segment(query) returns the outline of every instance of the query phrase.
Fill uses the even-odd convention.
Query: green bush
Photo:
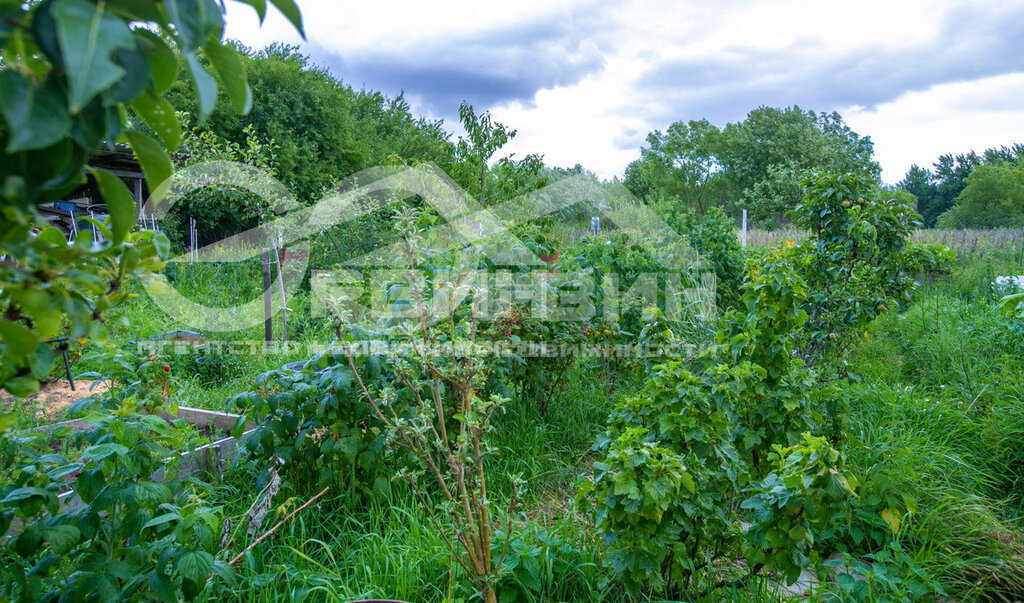
[[[82,449],[75,459],[52,451],[51,439],[66,437],[67,433],[0,434],[0,472],[6,477],[0,491],[0,532],[6,532],[16,520],[15,536],[7,540],[0,552],[0,595],[10,600],[39,600],[192,599],[204,589],[208,578],[215,574],[229,581],[234,577],[225,561],[216,558],[221,552],[221,518],[218,509],[205,505],[197,494],[196,483],[187,484],[175,476],[176,461],[167,459],[188,445],[190,430],[144,411],[141,402],[130,396],[109,410],[110,403],[97,405],[105,412],[86,416],[95,425],[83,435]],[[58,496],[66,493],[82,502],[81,509],[60,502]],[[153,481],[153,474],[163,469],[165,480]]]
[[[254,384],[265,393],[246,393],[235,396],[228,403],[228,409],[237,408],[246,413],[246,418],[257,423],[257,429],[242,442],[247,458],[258,462],[264,473],[262,480],[266,483],[268,471],[280,472],[288,489],[304,493],[327,486],[341,484],[355,492],[373,493],[374,488],[386,487],[388,475],[382,463],[384,455],[381,427],[370,407],[359,399],[355,376],[345,360],[324,352],[311,360],[300,370],[275,370],[260,375]],[[373,384],[385,378],[380,357],[367,357],[363,363],[366,382]],[[234,435],[240,436],[241,422]],[[375,480],[383,475],[384,485]]]
[[[596,505],[596,525],[605,535],[611,568],[631,593],[647,592],[689,597],[724,586],[744,584],[763,570],[781,571],[791,583],[810,560],[815,537],[844,506],[852,492],[843,475],[841,456],[822,439],[806,436],[816,416],[809,404],[814,374],[793,357],[793,335],[807,317],[799,305],[805,294],[802,282],[784,262],[772,262],[752,270],[738,307],[726,313],[716,347],[697,357],[690,369],[677,359],[655,367],[642,392],[619,403],[611,416],[607,433],[598,443],[605,456],[581,491]],[[719,581],[723,560],[746,557],[750,570]],[[745,519],[753,525],[745,535],[741,527]],[[793,525],[792,507],[800,518]],[[824,483],[815,477],[824,470]]]
[[[786,248],[793,264],[808,286],[808,296],[805,305],[809,318],[802,332],[801,356],[811,362],[828,350],[843,350],[862,334],[865,326],[884,311],[909,301],[918,283],[913,279],[923,270],[940,270],[949,265],[950,255],[938,248],[914,248],[908,241],[909,234],[921,221],[904,196],[883,200],[875,182],[867,177],[822,174],[804,180],[805,196],[791,213],[796,225],[809,233],[799,244]]]

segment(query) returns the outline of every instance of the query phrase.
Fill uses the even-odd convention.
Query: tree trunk
[[[487,603],[497,603],[497,599],[494,590],[489,586],[485,586],[481,593],[484,601]]]

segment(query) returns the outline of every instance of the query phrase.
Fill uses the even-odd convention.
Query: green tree
[[[627,166],[624,183],[637,197],[652,200],[657,197],[679,199],[689,208],[701,215],[725,194],[724,182],[718,173],[721,167],[718,157],[721,151],[721,130],[706,120],[685,122],[675,122],[664,133],[656,130],[647,136],[648,147],[641,150],[641,158]]]
[[[774,226],[783,220],[785,213],[798,203],[803,192],[798,182],[808,173],[816,171],[862,175],[878,180],[881,167],[872,159],[873,143],[850,129],[838,113],[814,113],[795,106],[783,109],[762,106],[750,112],[744,121],[728,124],[720,130],[705,120],[673,123],[665,133],[654,131],[648,137],[648,146],[641,151],[641,157],[627,168],[624,184],[636,195],[651,202],[672,198],[701,214],[712,205],[721,206],[735,217],[741,209],[749,209],[752,222],[766,226]]]
[[[207,245],[258,226],[262,220],[274,213],[273,200],[258,193],[259,184],[254,177],[251,182],[254,190],[220,185],[197,186],[183,195],[161,222],[162,228],[174,246],[181,246],[188,240],[187,227],[189,217],[196,220],[199,246]],[[200,166],[206,162],[232,162],[248,166],[259,172],[270,174],[274,172],[274,161],[275,144],[260,137],[250,125],[242,130],[246,137],[243,145],[228,141],[208,130],[188,129],[184,131],[180,147],[171,157],[177,168]],[[186,188],[193,185],[198,175],[188,170],[179,170],[175,186]]]
[[[1024,144],[1017,144],[987,149],[980,155],[973,151],[965,154],[945,154],[939,157],[929,171],[914,164],[897,186],[915,195],[918,200],[917,208],[922,217],[926,227],[935,227],[943,214],[950,211],[957,199],[968,185],[968,178],[978,166],[1004,166],[1018,164],[1024,155]],[[966,210],[957,210],[944,222],[948,224],[987,223],[991,221],[990,210],[975,206],[986,215],[973,219],[967,216]]]
[[[967,178],[965,189],[955,198],[953,207],[938,219],[938,226],[949,228],[972,228],[1015,227],[1024,226],[1024,164],[989,164],[976,167]]]
[[[901,189],[913,195],[916,199],[916,209],[921,216],[925,227],[934,227],[936,219],[949,207],[943,207],[938,192],[938,188],[933,181],[934,177],[930,171],[913,164],[904,178],[896,185]]]
[[[865,175],[877,180],[881,174],[880,166],[872,159],[873,145],[869,137],[861,137],[847,126],[838,113],[817,113],[803,110],[796,106],[783,109],[762,106],[749,113],[743,122],[727,125],[723,130],[723,147],[720,160],[733,191],[730,200],[736,209],[745,208],[750,209],[750,220],[769,227],[782,220],[784,213],[796,205],[801,196],[800,180],[810,171],[826,171],[831,173]]]
[[[423,162],[433,162],[446,172],[450,171],[455,159],[455,145],[451,140],[442,120],[430,120],[413,115],[403,93],[391,99],[380,92],[365,90],[356,91],[354,106],[355,128],[354,135],[359,145],[365,149],[366,168],[398,162],[412,165]]]
[[[223,102],[218,105],[201,127],[228,141],[243,144],[246,138],[245,127],[251,127],[262,136],[275,141],[276,177],[302,202],[310,203],[317,200],[338,181],[362,167],[365,159],[353,138],[354,122],[351,115],[354,96],[350,89],[339,82],[324,69],[313,65],[293,46],[274,44],[258,52],[243,54],[243,65],[253,93],[253,108],[245,115],[239,115]],[[196,116],[193,83],[182,81],[172,92],[171,97],[176,106]]]
[[[460,119],[467,135],[460,138],[456,145],[456,160],[450,175],[483,205],[495,201],[507,199],[536,189],[546,182],[541,156],[531,154],[517,161],[512,154],[499,158],[494,164],[489,163],[496,153],[516,136],[517,132],[494,120],[488,111],[477,115],[472,105],[464,102],[460,107]]]
[[[301,202],[312,203],[347,176],[365,168],[397,163],[412,164],[431,161],[448,171],[454,162],[455,148],[441,121],[432,121],[414,116],[402,94],[392,99],[376,91],[355,91],[323,67],[316,65],[296,47],[276,43],[257,52],[238,45],[254,100],[252,111],[244,115],[236,114],[227,103],[220,102],[201,128],[227,141],[244,146],[247,127],[275,142],[275,175]],[[195,114],[196,104],[190,82],[180,82],[170,95],[175,105]]]

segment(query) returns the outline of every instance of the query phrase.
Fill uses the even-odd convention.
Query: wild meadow
[[[623,411],[642,412],[641,400],[678,405],[652,393],[679,379],[697,379],[704,358],[681,357],[685,371],[665,378],[661,359],[610,362],[601,358],[570,359],[542,409],[543,387],[523,387],[528,375],[505,372],[504,401],[486,433],[488,492],[494,508],[492,546],[504,556],[490,583],[498,600],[620,600],[628,594],[643,600],[697,597],[702,600],[884,600],[904,598],[1011,599],[1024,588],[1024,549],[1020,520],[1024,483],[1020,454],[1024,447],[1022,324],[1000,312],[994,276],[1021,272],[1023,247],[987,245],[983,254],[966,250],[944,265],[922,267],[912,275],[911,298],[861,321],[844,342],[805,360],[817,371],[801,402],[807,427],[825,438],[820,445],[842,453],[841,473],[850,489],[814,528],[801,581],[787,590],[784,571],[763,571],[747,577],[744,558],[754,545],[741,544],[683,591],[662,576],[666,561],[635,574],[625,571],[608,537],[629,538],[632,523],[612,526],[600,517],[614,486],[601,495],[595,473],[608,472]],[[161,353],[158,362],[170,367],[171,403],[243,414],[262,421],[274,435],[272,443],[253,443],[254,453],[241,452],[227,472],[190,485],[191,497],[216,514],[218,560],[246,551],[229,576],[213,579],[195,595],[200,599],[277,600],[282,598],[338,601],[389,597],[407,601],[472,599],[480,594],[433,515],[441,506],[435,485],[415,487],[395,475],[404,463],[389,443],[388,429],[365,409],[366,401],[354,390],[339,417],[319,415],[306,392],[332,390],[347,362],[336,357],[296,374],[280,367],[310,357],[309,346],[337,337],[329,317],[311,317],[309,290],[294,298],[289,315],[290,352]],[[86,346],[74,371],[101,378],[114,357],[139,358],[135,343],[180,327],[138,286],[107,319],[107,343]],[[228,305],[261,295],[259,264],[219,265],[181,261],[164,270],[182,292],[211,305]],[[795,237],[741,249],[729,221],[691,240],[744,272],[744,289],[765,259],[790,254],[797,261]],[[522,236],[540,251],[557,246],[565,271],[596,258],[619,265],[643,253],[611,234],[612,246],[592,237],[557,241],[541,225]],[[263,530],[303,503],[327,484],[332,492],[287,521],[272,537],[247,550],[255,536],[242,528],[265,499],[270,508]],[[322,430],[348,438],[359,424],[376,435],[354,440],[346,451],[326,450],[310,434]],[[98,405],[125,404],[124,392],[138,396],[148,388],[115,377],[112,392],[96,396]],[[261,327],[217,336],[230,341],[261,341]],[[639,334],[623,330],[600,338],[634,340]],[[539,367],[542,381],[563,368]],[[272,427],[293,415],[291,432]],[[281,484],[271,485],[267,470],[280,471]],[[293,462],[275,470],[274,453]],[[759,480],[748,476],[744,500]],[[74,408],[62,418],[91,411]]]
[[[839,114],[761,105],[733,124],[683,119],[649,134],[638,158],[612,179],[507,150],[518,132],[464,101],[457,110],[461,135],[413,112],[405,98],[350,87],[294,47],[276,43],[256,51],[226,38],[223,6],[205,0],[0,2],[0,590],[0,598],[22,601],[590,601],[1020,601],[1024,586],[1024,145],[940,157],[930,170],[915,165],[897,185],[884,184],[870,137],[854,133]],[[304,38],[303,14],[292,0],[270,0],[274,10]],[[268,2],[244,0],[262,24]],[[65,383],[65,357],[78,385]]]

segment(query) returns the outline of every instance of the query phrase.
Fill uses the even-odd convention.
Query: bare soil
[[[34,411],[37,418],[43,418],[52,419],[58,416],[75,402],[80,399],[107,391],[109,387],[109,382],[101,382],[90,390],[91,381],[76,381],[74,391],[71,390],[70,385],[66,380],[55,380],[43,384],[40,391],[23,399],[19,399],[4,392],[0,392],[0,408],[12,409],[17,408],[25,412]]]

